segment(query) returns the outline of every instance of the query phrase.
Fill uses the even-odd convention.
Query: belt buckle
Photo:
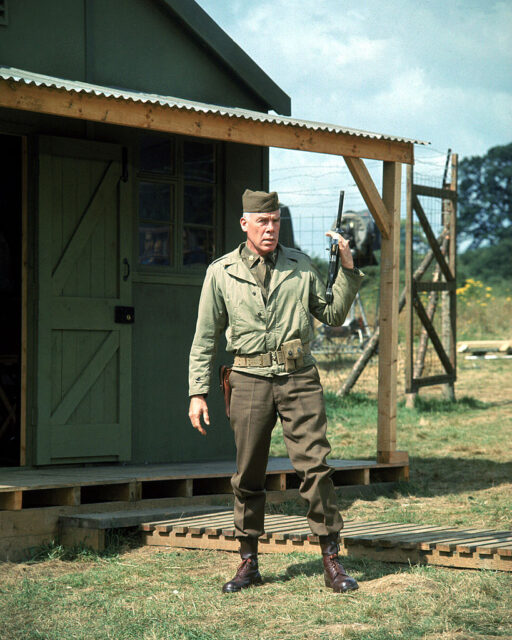
[[[277,353],[276,351],[272,351],[270,352],[271,358],[271,362],[277,364],[278,364],[277,359]]]

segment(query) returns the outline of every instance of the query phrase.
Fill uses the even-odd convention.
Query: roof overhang
[[[410,164],[414,164],[414,144],[426,144],[421,141],[346,128],[340,126],[245,110],[193,102],[171,97],[117,89],[57,78],[6,67],[0,67],[0,107],[143,129],[260,146],[292,149],[350,157],[372,159]]]

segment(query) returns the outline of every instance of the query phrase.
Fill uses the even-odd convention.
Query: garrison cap
[[[253,191],[249,189],[246,189],[242,196],[243,210],[244,213],[268,213],[276,211],[279,209],[279,199],[276,191],[268,193],[263,191]]]

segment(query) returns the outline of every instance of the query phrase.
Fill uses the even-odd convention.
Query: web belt
[[[286,358],[281,346],[280,349],[262,354],[243,356],[235,355],[233,365],[239,367],[268,367],[275,363],[284,365]],[[302,345],[304,355],[309,355],[311,352],[309,343]]]

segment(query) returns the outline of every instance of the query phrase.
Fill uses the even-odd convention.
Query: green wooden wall
[[[0,28],[0,60],[2,64],[61,77],[176,96],[189,99],[260,110],[266,108],[250,89],[241,83],[157,3],[147,0],[86,0],[87,13],[84,0],[18,0],[9,4],[9,26]],[[195,325],[201,278],[182,279],[179,284],[172,277],[155,280],[140,276],[135,266],[131,278],[131,295],[136,320],[132,328],[131,463],[148,463],[231,459],[234,455],[233,439],[215,379],[209,399],[212,421],[210,435],[202,438],[190,425],[188,418],[188,355]],[[28,135],[29,153],[28,232],[30,300],[28,356],[29,364],[27,396],[28,416],[37,416],[38,368],[37,301],[41,294],[37,265],[37,247],[39,236],[39,170],[37,144],[40,136],[66,137],[91,142],[109,142],[127,147],[129,163],[128,197],[121,213],[125,225],[132,229],[132,266],[137,264],[136,158],[139,130],[83,122],[0,108],[0,132]],[[222,253],[231,250],[243,239],[239,224],[242,192],[248,187],[255,189],[268,188],[268,150],[252,146],[224,144],[220,169],[222,204],[219,219]],[[36,463],[38,427],[36,418],[27,424],[27,460],[29,465]],[[218,362],[228,362],[221,345]]]
[[[191,427],[188,418],[188,357],[196,320],[196,314],[201,285],[201,277],[193,276],[176,284],[171,277],[152,280],[146,276],[141,277],[137,269],[137,211],[135,194],[136,184],[136,159],[139,131],[105,125],[91,124],[0,109],[0,130],[29,135],[30,162],[29,221],[29,239],[30,265],[34,270],[29,276],[34,285],[29,295],[35,304],[39,297],[36,251],[39,236],[38,179],[37,145],[39,134],[77,139],[85,141],[117,143],[127,148],[130,161],[128,190],[133,190],[122,212],[124,225],[132,229],[132,263],[131,291],[136,320],[132,328],[132,398],[131,402],[132,452],[130,463],[154,463],[170,461],[220,460],[234,458],[234,446],[231,429],[225,416],[221,395],[214,378],[209,399],[212,421],[210,435],[204,438]],[[268,187],[268,149],[227,143],[222,152],[223,164],[220,168],[223,206],[219,216],[222,240],[221,253],[231,250],[243,240],[239,222],[241,207],[241,195],[246,187],[256,189]],[[29,316],[29,346],[28,415],[32,415],[39,386],[37,375],[38,315]],[[36,460],[36,443],[40,435],[37,423],[28,425],[28,462],[33,465]],[[231,361],[223,351],[223,340],[219,348],[218,364]]]

